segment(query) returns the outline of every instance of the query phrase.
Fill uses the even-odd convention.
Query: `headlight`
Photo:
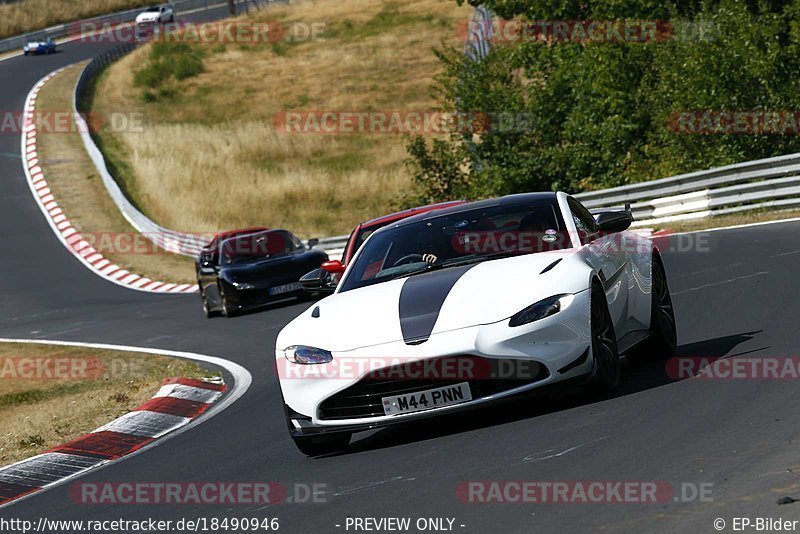
[[[250,283],[234,282],[232,282],[234,287],[240,290],[247,290],[254,289],[255,285]]]
[[[332,354],[329,351],[317,348],[305,346],[289,346],[284,352],[286,359],[293,363],[302,364],[322,364],[331,362],[333,358]]]
[[[570,294],[562,294],[550,297],[540,301],[526,308],[512,316],[509,322],[509,327],[514,327],[524,325],[553,315],[567,308],[574,301],[574,295]]]

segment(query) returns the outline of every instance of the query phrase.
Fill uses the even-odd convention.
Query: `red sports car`
[[[314,270],[302,278],[309,280],[317,280],[323,277],[331,276],[330,283],[326,284],[333,290],[339,278],[344,272],[347,265],[361,246],[372,233],[381,228],[390,224],[417,214],[428,212],[433,210],[447,208],[467,203],[463,200],[455,200],[417,207],[386,215],[361,223],[353,230],[345,246],[342,260],[331,260],[322,264],[321,269]]]

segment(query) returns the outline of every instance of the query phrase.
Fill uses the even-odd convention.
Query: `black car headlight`
[[[326,350],[307,346],[290,346],[284,350],[285,357],[288,361],[299,364],[322,364],[331,362],[333,358],[332,353]]]
[[[509,327],[514,327],[524,325],[553,315],[567,308],[574,301],[574,295],[570,294],[560,294],[542,300],[522,310],[511,317],[509,323]]]
[[[232,284],[236,289],[241,290],[248,290],[255,289],[255,285],[251,283],[233,281]]]

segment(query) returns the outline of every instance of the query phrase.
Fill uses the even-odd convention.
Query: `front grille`
[[[543,380],[549,376],[547,368],[539,363],[528,360],[510,359],[494,359],[471,356],[441,358],[409,364],[383,368],[372,372],[353,385],[335,394],[322,402],[318,411],[318,417],[322,420],[353,419],[381,416],[385,415],[382,404],[383,397],[413,393],[468,382],[473,400],[506,391]],[[422,367],[429,368],[449,369],[448,360],[464,361],[465,358],[474,363],[471,374],[430,373],[422,378],[404,376],[416,375],[408,370],[418,370]],[[399,378],[388,378],[394,376]]]

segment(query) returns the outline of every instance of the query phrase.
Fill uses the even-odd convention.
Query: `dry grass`
[[[734,214],[682,222],[670,223],[665,223],[658,225],[653,225],[655,230],[669,229],[672,232],[686,232],[749,224],[787,219],[800,218],[800,210],[781,211],[769,210],[754,210],[738,214]]]
[[[50,133],[40,133],[38,137],[38,151],[45,176],[59,204],[73,225],[80,233],[107,236],[135,236],[135,231],[125,220],[108,194],[89,156],[77,131],[63,132],[64,127]],[[194,265],[191,258],[168,253],[152,247],[125,248],[125,241],[119,241],[122,246],[104,248],[98,247],[103,255],[131,272],[160,281],[190,283],[195,280]],[[36,110],[44,116],[48,112],[69,112],[72,108],[72,97],[77,76],[82,68],[82,64],[70,68],[53,78],[39,93]],[[138,242],[146,242],[145,238],[139,237]]]
[[[142,110],[147,118],[145,132],[100,133],[105,152],[119,169],[118,178],[135,203],[162,225],[186,231],[205,232],[260,224],[288,228],[304,236],[348,233],[357,222],[393,210],[400,193],[411,186],[404,136],[393,134],[351,134],[327,135],[278,133],[273,125],[276,115],[287,110],[355,110],[428,111],[436,104],[429,92],[430,83],[441,67],[431,50],[443,43],[459,46],[458,25],[471,15],[471,7],[457,5],[451,0],[363,0],[319,1],[307,0],[256,15],[255,20],[279,21],[289,29],[296,23],[325,23],[324,40],[256,45],[204,43],[205,73],[170,85],[168,96],[157,95],[157,102],[143,103],[144,90],[133,86],[133,72],[147,60],[148,46],[115,64],[100,81],[93,105],[96,111]]]
[[[0,5],[0,38],[9,37],[63,23],[90,17],[152,4],[152,0],[25,0],[15,3]]]
[[[45,451],[93,430],[135,408],[151,398],[166,377],[204,378],[214,374],[189,361],[128,352],[45,345],[1,343],[0,351],[0,465],[6,465]],[[64,368],[74,369],[73,378],[66,372],[58,378],[22,378],[29,368],[22,364],[22,359],[35,359],[47,361],[50,369],[55,369],[55,361],[68,362]]]

